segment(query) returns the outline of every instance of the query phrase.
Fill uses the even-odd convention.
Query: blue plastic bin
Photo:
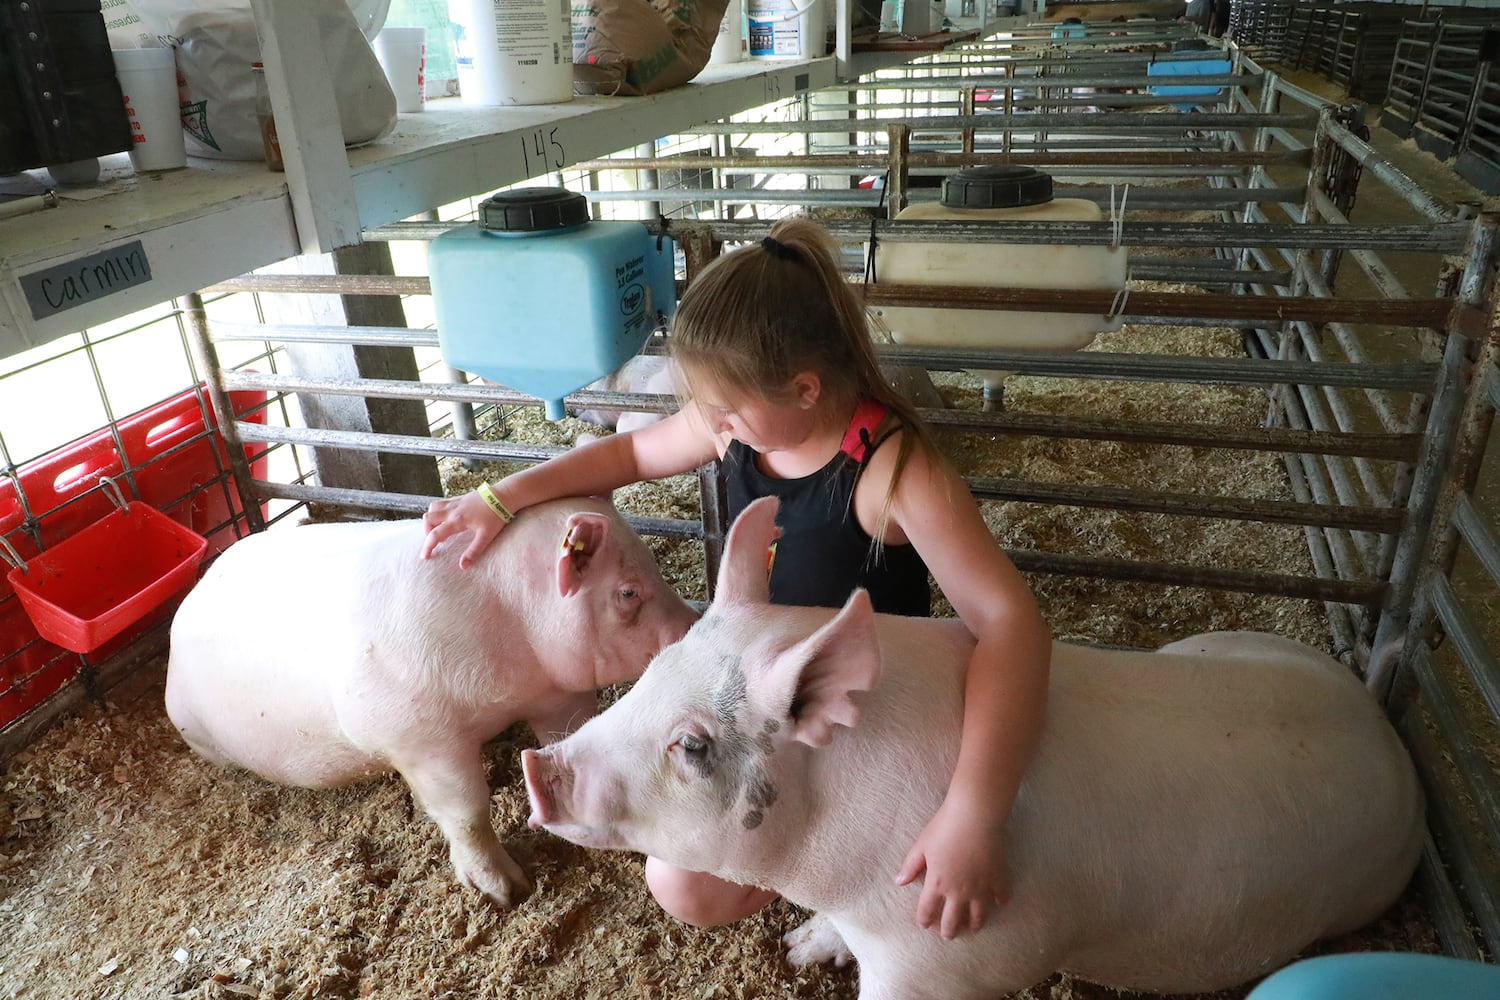
[[[1206,58],[1174,55],[1165,56],[1148,64],[1147,77],[1196,75],[1215,76],[1231,74],[1232,70],[1231,60],[1220,58]],[[1149,90],[1153,95],[1171,97],[1195,97],[1200,99],[1190,103],[1174,103],[1174,107],[1181,111],[1190,111],[1199,104],[1213,103],[1226,89],[1216,86],[1168,85],[1150,85]]]

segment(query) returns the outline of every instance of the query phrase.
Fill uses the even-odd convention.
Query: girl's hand
[[[421,559],[428,559],[439,543],[452,536],[467,531],[472,532],[469,542],[459,559],[459,569],[467,569],[504,527],[505,522],[489,509],[483,498],[476,492],[470,492],[460,497],[433,501],[422,519],[426,535],[419,553]]]
[[[917,925],[937,931],[945,941],[981,928],[992,906],[1001,906],[1009,899],[1003,871],[1002,828],[991,829],[992,818],[947,799],[915,841],[895,879],[898,885],[907,885],[926,872],[916,914]]]

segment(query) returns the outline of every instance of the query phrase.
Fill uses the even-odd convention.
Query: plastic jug
[[[639,351],[653,330],[664,323],[676,306],[671,240],[654,237],[637,221],[590,221],[586,198],[562,188],[537,187],[498,193],[480,204],[478,223],[442,234],[429,245],[429,272],[440,347],[447,364],[543,399],[549,420],[565,416],[562,397],[612,372]]]
[[[954,285],[976,287],[1018,287],[1052,289],[1119,290],[1127,283],[1127,253],[1123,247],[984,243],[929,243],[880,241],[874,250],[876,284]],[[1086,347],[1098,333],[1120,328],[1121,320],[1103,315],[895,306],[873,309],[899,343],[924,346],[1071,351]],[[962,169],[944,180],[940,202],[909,205],[896,218],[916,220],[1100,221],[1104,216],[1098,205],[1089,200],[1052,197],[1052,177],[1030,167],[993,166]],[[1008,373],[985,374],[986,396],[998,395],[999,384]]]

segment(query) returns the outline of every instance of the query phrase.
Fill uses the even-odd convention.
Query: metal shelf
[[[307,154],[285,174],[273,173],[261,163],[191,159],[189,168],[157,175],[134,175],[124,154],[104,158],[100,183],[85,189],[63,189],[58,207],[0,221],[0,357],[307,251],[326,250],[357,241],[360,231],[696,125],[836,82],[834,58],[747,62],[707,67],[698,79],[672,90],[644,97],[582,98],[563,104],[510,108],[474,108],[455,99],[432,101],[424,113],[401,116],[392,135],[362,148],[343,151],[331,169]],[[298,201],[315,205],[305,220],[299,215]]]
[[[706,67],[693,81],[667,91],[642,97],[582,97],[560,104],[507,108],[476,108],[454,99],[431,101],[424,113],[401,115],[392,134],[361,149],[344,149],[329,70],[309,6],[294,0],[252,0],[287,173],[272,173],[261,163],[191,159],[187,169],[137,177],[124,154],[104,158],[102,179],[93,187],[60,191],[60,206],[0,221],[0,358],[302,253],[324,252],[359,242],[363,231],[615,151],[920,57],[914,52],[876,52],[811,59],[755,60]],[[848,7],[840,12],[839,38],[848,40]]]
[[[625,98],[580,97],[563,104],[510,109],[465,107],[455,100],[431,102],[424,113],[401,116],[394,134],[365,149],[348,151],[360,221],[366,228],[383,225],[478,192],[540,176],[582,160],[594,158],[754,107],[836,83],[834,58],[826,57],[814,60],[747,61],[706,67],[697,79],[659,94]]]

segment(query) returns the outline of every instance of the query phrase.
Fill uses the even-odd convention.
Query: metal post
[[[886,186],[887,217],[894,218],[907,206],[908,172],[908,159],[910,152],[911,127],[906,123],[889,125],[887,129],[889,164]]]
[[[1442,546],[1428,553],[1434,536],[1446,547],[1451,516],[1453,484],[1444,482],[1461,419],[1471,428],[1478,425],[1473,408],[1486,404],[1473,393],[1465,400],[1468,342],[1461,335],[1449,330],[1407,509],[1407,518],[1393,557],[1388,596],[1372,645],[1377,657],[1386,644],[1404,636],[1406,646],[1395,668],[1367,678],[1368,687],[1382,700],[1388,698],[1396,672],[1407,670],[1426,622],[1413,613],[1420,582],[1429,574],[1446,570],[1441,564]],[[1490,315],[1485,357],[1493,364],[1492,346],[1500,335],[1500,313],[1493,290],[1485,302],[1486,283],[1495,263],[1496,231],[1500,218],[1490,213],[1475,221],[1457,301],[1472,305],[1484,305]],[[1473,450],[1473,442],[1467,442],[1465,450]],[[1444,528],[1434,533],[1437,522]]]
[[[266,527],[243,442],[238,432],[237,417],[222,379],[222,368],[210,335],[204,304],[200,293],[194,292],[185,296],[186,308],[184,312],[188,319],[189,342],[200,376],[204,379],[219,429],[224,441],[231,474],[240,497],[240,505],[252,533],[264,531]]]

